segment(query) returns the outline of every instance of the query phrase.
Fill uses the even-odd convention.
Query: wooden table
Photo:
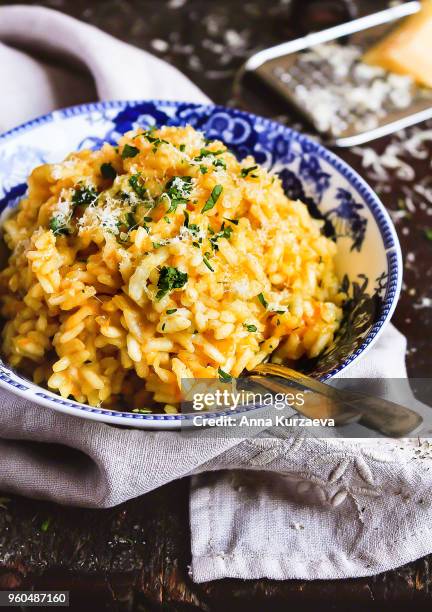
[[[162,610],[273,610],[354,610],[406,610],[409,606],[418,610],[430,610],[432,606],[432,555],[394,571],[363,579],[335,581],[253,581],[225,580],[199,585],[193,584],[188,574],[190,551],[188,516],[188,480],[183,480],[166,486],[148,495],[115,508],[101,511],[59,507],[54,504],[15,497],[2,502],[0,510],[0,588],[66,589],[71,591],[72,610]],[[145,48],[170,61],[186,73],[217,103],[231,103],[231,83],[235,71],[248,55],[259,48],[280,42],[314,28],[330,25],[339,9],[334,2],[248,0],[166,0],[109,0],[88,2],[84,0],[47,0],[39,3],[59,9],[90,22],[133,44]],[[416,177],[412,182],[390,178],[381,195],[390,210],[397,211],[397,228],[406,260],[404,289],[393,321],[408,338],[407,364],[411,376],[428,377],[431,367],[432,311],[430,307],[432,266],[432,243],[426,238],[425,231],[432,227],[432,208],[413,188],[431,172],[429,157],[414,162]],[[241,101],[249,109],[291,123],[295,120],[277,100],[252,92]],[[351,11],[357,9],[363,13],[386,6],[382,1],[347,2]],[[362,167],[360,156],[347,151],[338,151],[372,183],[369,170]],[[374,150],[383,151],[388,143],[388,139],[372,144]]]

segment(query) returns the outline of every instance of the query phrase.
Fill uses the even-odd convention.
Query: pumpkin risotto
[[[72,153],[63,163],[42,165],[30,174],[28,195],[3,226],[4,238],[11,252],[5,269],[0,273],[1,313],[6,322],[2,332],[2,352],[10,364],[33,376],[34,381],[80,402],[145,411],[159,409],[174,413],[180,400],[181,379],[237,376],[270,357],[275,362],[316,356],[330,344],[341,320],[343,298],[334,269],[335,244],[321,233],[322,222],[312,218],[303,202],[288,200],[277,176],[259,166],[251,157],[239,162],[221,141],[209,141],[191,127],[164,127],[154,130],[131,132],[122,137],[117,148],[106,143],[100,150]]]

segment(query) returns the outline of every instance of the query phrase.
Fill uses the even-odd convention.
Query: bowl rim
[[[219,110],[234,116],[252,119],[254,124],[267,129],[276,129],[283,133],[289,133],[290,139],[308,145],[308,151],[313,152],[328,163],[334,171],[342,175],[357,192],[376,222],[387,258],[389,272],[381,314],[358,349],[352,353],[339,365],[319,380],[325,381],[348,369],[360,356],[364,356],[377,340],[389,322],[396,307],[401,289],[403,268],[401,248],[394,225],[388,212],[374,190],[350,165],[324,146],[310,137],[274,120],[235,108],[214,104],[169,100],[145,99],[123,100],[117,99],[80,104],[55,110],[25,122],[0,134],[0,144],[9,138],[44,124],[70,118],[90,112],[135,106],[147,103],[160,106],[177,108],[184,105],[198,109]],[[66,414],[112,424],[130,425],[140,427],[178,429],[181,424],[192,421],[200,413],[186,414],[144,414],[110,410],[105,408],[93,407],[70,400],[65,400],[60,396],[29,381],[10,369],[7,365],[1,365],[0,370],[0,387],[24,398]],[[206,413],[207,417],[230,415],[253,410],[253,405],[226,412]],[[16,378],[23,380],[23,385],[6,373],[11,371]]]

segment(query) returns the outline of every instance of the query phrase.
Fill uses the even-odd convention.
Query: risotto
[[[64,162],[40,166],[30,174],[28,195],[3,225],[3,234],[10,253],[6,267],[0,272],[1,312],[3,318],[2,351],[8,362],[50,389],[83,403],[132,409],[136,411],[161,410],[175,412],[181,397],[181,379],[236,376],[269,358],[279,363],[319,355],[332,341],[341,319],[343,298],[334,268],[335,244],[321,233],[321,222],[312,218],[303,202],[288,199],[277,176],[259,166],[251,157],[239,162],[221,141],[207,141],[202,134],[189,126],[130,132],[121,138],[117,147],[105,143],[100,150],[71,153]]]

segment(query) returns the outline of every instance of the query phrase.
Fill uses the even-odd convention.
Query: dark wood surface
[[[0,588],[70,589],[72,610],[162,610],[327,610],[405,610],[411,607],[421,611],[432,609],[432,555],[401,568],[371,578],[336,581],[252,581],[222,580],[200,585],[193,584],[188,574],[190,551],[188,516],[188,480],[183,480],[115,508],[99,511],[64,507],[17,497],[2,499],[0,509]],[[146,49],[173,63],[187,74],[216,102],[241,105],[249,110],[277,118],[289,124],[297,121],[278,101],[253,91],[245,93],[240,101],[232,99],[231,87],[236,68],[255,50],[277,43],[315,28],[331,25],[347,9],[332,1],[206,0],[111,0],[90,2],[83,0],[48,0],[39,4],[59,9],[96,25],[126,41]],[[397,228],[406,259],[404,287],[394,321],[408,339],[407,363],[411,376],[428,377],[431,369],[432,309],[424,306],[431,297],[432,243],[424,234],[432,226],[431,205],[420,205],[418,194],[413,210],[399,216]],[[415,162],[416,178],[410,183],[391,178],[389,192],[381,194],[388,208],[396,212],[417,183],[431,172],[429,157]],[[347,3],[349,13],[363,13],[385,7],[385,1],[359,1]],[[348,151],[337,151],[373,183],[358,156]],[[372,144],[375,150],[382,151],[388,143],[389,139]]]

